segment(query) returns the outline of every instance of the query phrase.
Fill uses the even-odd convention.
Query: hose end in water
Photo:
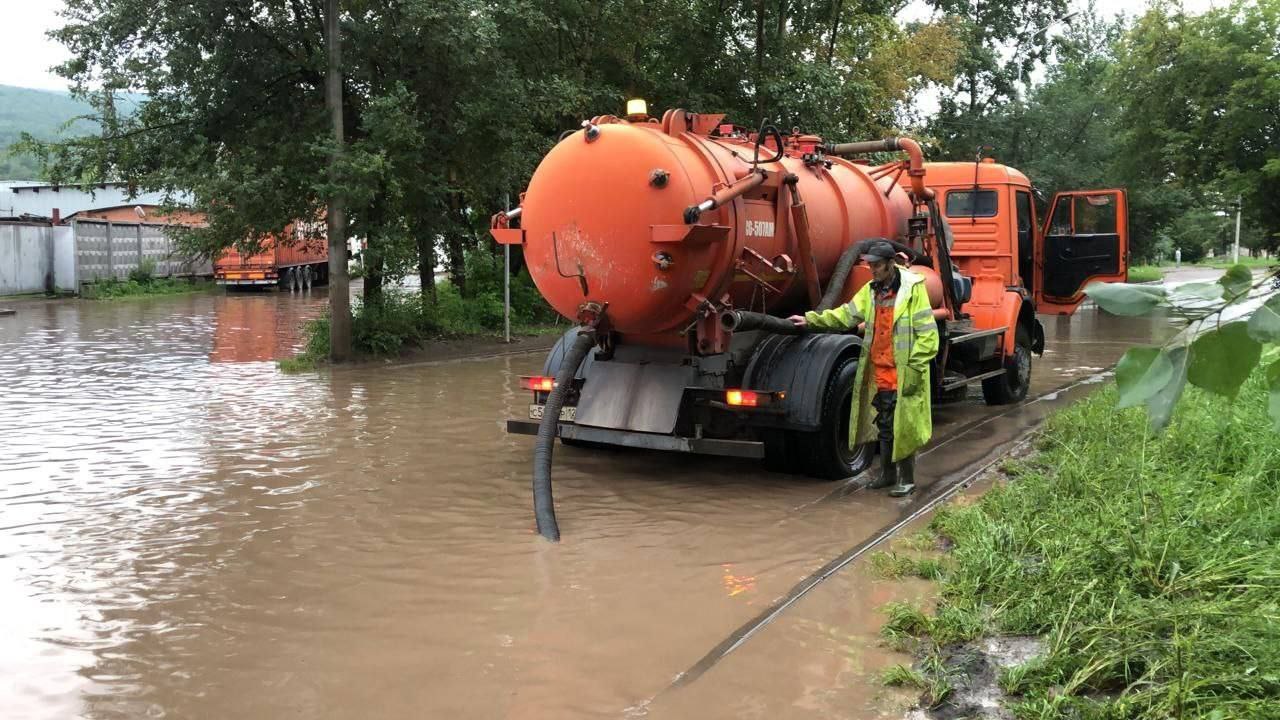
[[[554,386],[547,397],[535,442],[534,450],[532,488],[533,492],[535,517],[539,534],[551,542],[559,542],[560,534],[555,511],[551,480],[552,457],[555,439],[558,434],[559,416],[568,392],[573,386],[578,369],[596,341],[595,327],[583,326],[567,350],[557,371]]]

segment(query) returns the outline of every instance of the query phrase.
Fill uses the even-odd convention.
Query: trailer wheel
[[[1020,324],[1016,330],[1014,354],[1006,361],[1006,373],[982,381],[984,399],[988,405],[1001,405],[1019,402],[1027,396],[1030,384],[1032,356],[1031,341],[1027,328]]]
[[[830,480],[845,479],[861,473],[871,464],[874,454],[874,443],[865,443],[851,449],[848,444],[853,386],[859,358],[853,356],[838,364],[828,378],[823,397],[820,430],[813,432],[798,432],[794,434],[793,459],[804,464],[804,471],[811,476]]]

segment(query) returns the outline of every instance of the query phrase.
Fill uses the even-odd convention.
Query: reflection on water
[[[898,514],[896,505],[879,494],[855,493],[837,502],[817,502],[832,486],[763,472],[755,463],[632,452],[556,451],[556,488],[565,543],[550,547],[533,533],[528,484],[531,441],[503,433],[503,421],[528,405],[514,378],[542,366],[537,355],[401,368],[351,368],[316,375],[282,376],[271,362],[300,345],[299,324],[322,313],[325,295],[205,295],[130,302],[65,301],[23,304],[15,317],[0,318],[0,638],[0,704],[5,718],[392,717],[568,718],[613,717],[648,697],[788,587]],[[1061,330],[1084,350],[1062,351],[1061,372],[1113,362],[1120,348],[1097,317]],[[783,644],[772,667],[805,669],[803,647]],[[987,411],[971,402],[938,422],[942,430]],[[810,685],[781,682],[769,687],[801,688],[805,707],[823,707]],[[1047,354],[1038,383],[1053,387],[1052,357]],[[710,683],[708,702],[731,706]]]
[[[309,292],[286,296],[282,293],[265,293],[229,295],[216,307],[213,346],[209,355],[210,362],[246,362],[276,360],[292,356],[305,344],[304,329],[305,322],[323,315],[325,295],[318,295],[314,300]]]

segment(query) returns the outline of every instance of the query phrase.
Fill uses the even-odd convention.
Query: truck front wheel
[[[1020,324],[1016,330],[1014,354],[1005,361],[1006,373],[982,381],[983,397],[988,405],[1001,405],[1019,402],[1026,398],[1030,386],[1032,353],[1030,336],[1026,327]]]
[[[854,381],[859,358],[851,357],[838,364],[828,378],[823,397],[821,425],[817,432],[795,432],[792,458],[803,465],[803,472],[815,477],[832,480],[849,478],[861,473],[871,464],[874,453],[874,442],[849,447],[851,407]]]

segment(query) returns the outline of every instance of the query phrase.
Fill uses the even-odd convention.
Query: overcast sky
[[[5,0],[4,21],[0,25],[0,84],[45,89],[66,90],[67,83],[52,72],[51,68],[67,59],[68,53],[60,44],[46,37],[47,32],[60,26],[62,22],[57,13],[63,5],[62,0]],[[1147,0],[1102,0],[1099,4],[1107,12],[1133,15],[1142,11],[1147,5]],[[899,16],[905,19],[916,19],[928,16],[927,6],[923,0],[912,0],[911,5]],[[1225,4],[1226,0],[1183,0],[1184,8],[1194,12]],[[1071,0],[1073,9],[1087,6],[1087,0]]]

